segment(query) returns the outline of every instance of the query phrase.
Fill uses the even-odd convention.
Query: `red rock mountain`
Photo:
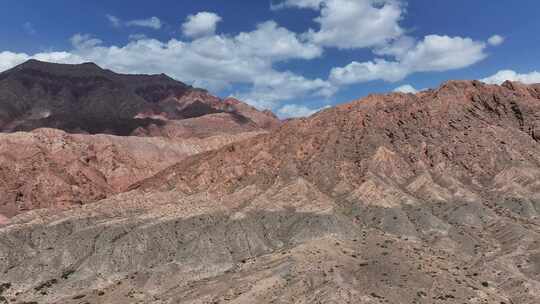
[[[218,150],[193,157],[170,168],[143,183],[144,187],[151,189],[155,186],[168,185],[189,193],[208,190],[231,193],[246,185],[271,185],[278,180],[289,180],[301,177],[325,193],[334,196],[349,195],[358,189],[372,190],[374,195],[362,198],[374,204],[395,205],[409,200],[470,200],[500,191],[508,194],[531,195],[536,191],[535,184],[507,184],[504,189],[500,183],[505,179],[533,182],[536,170],[540,169],[540,157],[538,143],[540,139],[540,85],[529,86],[508,82],[501,86],[488,85],[478,82],[454,81],[444,84],[441,88],[420,93],[416,95],[408,94],[372,95],[364,99],[323,111],[307,119],[292,120],[270,134]]]
[[[357,101],[326,110],[305,119],[291,120],[271,132],[188,157],[150,177],[128,187],[129,191],[89,204],[64,210],[53,208],[29,211],[4,221],[6,225],[0,229],[0,296],[15,302],[72,303],[268,303],[538,303],[540,299],[540,86],[507,82],[502,87],[474,81],[451,81],[434,90],[413,94],[372,95]]]
[[[275,128],[281,123],[273,114],[261,111],[233,98],[222,100],[201,89],[191,87],[163,75],[124,75],[105,70],[92,63],[77,65],[54,64],[31,60],[0,74],[0,131],[14,134],[0,134],[0,217],[10,217],[32,209],[57,207],[62,208],[94,202],[125,190],[128,186],[150,176],[190,155],[214,149],[238,140],[248,138]]]
[[[244,132],[236,134],[211,136],[202,139],[198,138],[174,139],[159,137],[151,137],[147,138],[128,136],[70,134],[54,129],[38,129],[29,133],[21,132],[9,134],[0,134],[0,205],[0,216],[10,217],[29,210],[44,208],[58,208],[62,209],[98,201],[114,194],[125,191],[132,184],[153,175],[188,156],[218,148],[225,145],[261,134],[260,132]]]

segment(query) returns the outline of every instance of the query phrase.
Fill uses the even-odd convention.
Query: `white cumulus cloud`
[[[234,39],[237,46],[242,48],[237,51],[247,54],[256,54],[257,56],[278,59],[298,58],[305,59],[313,59],[321,56],[323,51],[321,48],[314,44],[304,41],[295,33],[281,27],[273,21],[268,21],[258,25],[256,30],[251,32],[244,32],[237,35]]]
[[[267,108],[271,108],[282,101],[290,100],[306,96],[329,97],[336,93],[338,88],[326,81],[321,79],[308,79],[300,75],[289,72],[271,72],[264,75],[258,75],[253,78],[253,89],[247,93],[241,94],[237,94],[238,98],[247,102],[261,109]]]
[[[400,1],[392,0],[287,0],[272,7],[277,8],[289,7],[308,8],[320,10],[320,16],[315,19],[315,22],[319,24],[320,28],[316,30],[312,29],[307,32],[306,36],[316,44],[327,47],[336,47],[342,49],[350,49],[372,47],[383,45],[402,36],[404,31],[399,24],[405,11]]]
[[[486,78],[480,80],[483,82],[490,84],[501,84],[507,81],[516,81],[521,82],[525,84],[533,84],[540,83],[540,72],[535,71],[528,73],[521,74],[516,72],[512,70],[501,70],[495,74]]]
[[[198,37],[212,35],[216,32],[217,24],[223,19],[218,15],[211,12],[200,12],[194,15],[189,15],[186,20],[182,25],[182,31],[185,36],[190,37]]]
[[[483,60],[486,56],[485,51],[486,45],[482,42],[474,41],[469,38],[429,35],[413,46],[407,46],[408,49],[391,51],[395,56],[395,60],[390,61],[379,58],[372,61],[364,62],[353,62],[346,66],[332,69],[330,76],[331,81],[338,84],[349,84],[365,82],[375,80],[383,80],[392,82],[399,81],[411,74],[417,72],[424,72],[443,71],[457,69],[466,67]]]
[[[481,41],[475,41],[466,37],[451,37],[443,35],[430,35],[417,39],[406,35],[406,31],[400,24],[406,13],[406,2],[399,0],[283,0],[270,6],[274,9],[295,8],[318,10],[319,15],[314,21],[319,24],[319,29],[310,29],[301,35],[308,41],[323,48],[354,49],[370,48],[376,57],[368,61],[353,61],[345,66],[333,68],[330,72],[329,79],[335,86],[339,86],[378,80],[394,82],[402,80],[412,73],[423,72],[439,72],[467,67],[484,59],[487,55],[485,51],[487,44]],[[503,38],[499,36],[490,38],[488,43],[493,45],[502,43]]]

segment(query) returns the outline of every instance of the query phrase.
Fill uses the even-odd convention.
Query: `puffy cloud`
[[[302,41],[297,34],[277,25],[274,21],[269,21],[258,25],[256,30],[252,32],[238,34],[234,39],[237,46],[241,47],[240,52],[248,54],[256,54],[261,57],[266,57],[276,59],[288,59],[292,58],[311,59],[321,56],[323,52],[321,48],[309,42]]]
[[[329,108],[329,106],[324,107],[316,109],[312,109],[302,105],[294,104],[287,104],[282,107],[277,111],[277,115],[281,118],[288,118],[307,117],[312,115],[324,109]]]
[[[505,38],[499,35],[493,35],[488,39],[488,43],[493,46],[497,46],[503,44],[505,40]]]
[[[153,29],[157,30],[161,28],[163,25],[162,21],[157,17],[152,17],[144,19],[138,19],[134,20],[126,21],[125,22],[119,18],[113,15],[108,14],[106,17],[109,21],[113,27],[119,28],[123,26],[134,27],[144,27]]]
[[[320,10],[320,16],[314,20],[321,26],[319,30],[310,29],[306,36],[316,44],[327,47],[336,47],[342,49],[350,49],[372,47],[384,45],[393,40],[398,38],[403,35],[403,30],[399,24],[405,11],[400,1],[394,0],[287,0],[272,7],[277,8],[289,7],[308,8]]]
[[[336,86],[377,80],[381,80],[393,82],[401,80],[413,73],[422,72],[443,71],[464,68],[484,59],[486,44],[469,38],[444,36],[440,35],[429,35],[418,41],[412,37],[405,35],[405,30],[399,25],[406,11],[406,2],[399,0],[284,0],[277,4],[273,4],[271,8],[278,9],[292,7],[317,10],[321,13],[314,21],[320,25],[319,29],[311,29],[302,36],[315,45],[323,47],[335,47],[341,49],[353,49],[370,48],[377,57],[369,61],[360,62],[354,61],[343,67],[336,67],[331,70],[329,80]],[[500,36],[489,40],[493,44],[501,43]]]
[[[516,81],[521,82],[525,84],[531,84],[540,83],[540,72],[534,71],[529,73],[521,74],[516,72],[512,70],[501,70],[495,74],[486,78],[480,80],[489,84],[501,84],[507,81]]]
[[[330,80],[334,83],[341,85],[359,83],[377,80],[383,80],[393,82],[401,80],[407,75],[407,73],[403,65],[398,62],[392,62],[382,59],[375,59],[374,61],[362,62],[361,63],[354,61],[344,67],[333,68],[330,73]]]
[[[401,57],[407,52],[412,49],[413,49],[416,44],[416,40],[409,36],[403,36],[388,44],[376,47],[373,51],[375,55],[384,56]]]
[[[188,16],[186,21],[182,25],[182,31],[185,36],[190,37],[199,37],[203,36],[212,35],[215,33],[217,25],[222,19],[219,15],[211,12],[200,12],[196,14]]]
[[[306,96],[329,97],[336,93],[337,88],[326,81],[321,79],[308,79],[302,76],[289,72],[273,72],[268,74],[255,75],[253,79],[253,87],[250,92],[243,94],[238,94],[237,97],[261,109],[272,108],[282,101],[300,98]]]
[[[406,66],[411,67],[414,72],[437,71],[443,71],[457,69],[466,67],[485,59],[486,55],[484,51],[486,46],[483,42],[474,41],[470,38],[454,37],[434,35],[427,36],[411,50],[404,55],[397,58]]]
[[[400,86],[395,89],[394,88],[394,92],[406,93],[410,93],[414,94],[418,92],[418,90],[413,87],[413,86],[409,84],[405,84],[405,85]]]
[[[474,41],[469,38],[429,35],[412,47],[405,45],[404,49],[394,48],[391,52],[397,58],[393,61],[389,61],[385,59],[375,59],[374,61],[362,62],[353,62],[346,66],[332,69],[330,75],[330,79],[337,84],[347,84],[358,83],[375,80],[383,80],[393,82],[398,81],[415,72],[445,71],[467,67],[482,60],[486,57],[485,51],[486,45],[482,42]]]

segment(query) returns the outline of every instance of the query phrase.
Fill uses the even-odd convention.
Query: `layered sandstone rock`
[[[97,201],[113,194],[123,192],[132,184],[150,176],[180,161],[188,156],[218,148],[225,145],[259,135],[257,132],[246,132],[237,134],[214,136],[203,138],[179,139],[131,137],[123,137],[108,135],[92,135],[70,134],[54,129],[39,129],[29,133],[21,132],[9,134],[0,134],[0,206],[0,216],[11,217],[22,212],[39,208],[65,208]],[[0,218],[0,223],[5,221]]]

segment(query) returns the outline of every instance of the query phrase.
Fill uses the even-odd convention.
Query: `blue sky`
[[[540,8],[540,3],[535,0],[506,1],[470,0],[435,1],[431,0],[279,0],[272,1],[208,0],[189,1],[169,0],[152,1],[122,0],[111,1],[55,0],[46,1],[3,0],[0,6],[0,16],[4,26],[0,27],[0,70],[5,70],[30,58],[56,62],[73,63],[93,61],[106,68],[125,73],[166,73],[181,81],[205,88],[222,97],[233,95],[261,108],[270,108],[283,117],[307,115],[318,109],[359,98],[369,93],[388,92],[397,89],[408,91],[434,87],[449,79],[479,79],[492,83],[499,83],[507,79],[525,82],[540,82],[539,63],[536,55],[540,53],[540,20],[536,15]]]

